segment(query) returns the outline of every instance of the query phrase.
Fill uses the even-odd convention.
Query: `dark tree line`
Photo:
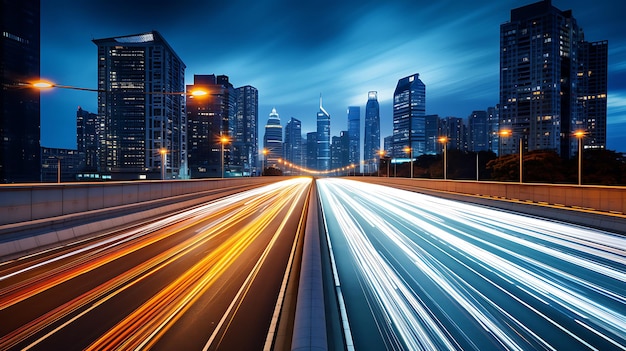
[[[459,180],[477,180],[476,165],[478,159],[478,180],[511,181],[519,181],[519,155],[515,154],[498,157],[492,152],[465,152],[458,150],[448,150],[447,163],[447,178]],[[523,181],[553,183],[574,184],[578,182],[578,155],[570,159],[562,159],[556,152],[549,150],[539,150],[525,153],[523,159]],[[609,150],[583,150],[582,184],[591,185],[626,185],[626,158],[623,154]],[[420,178],[443,179],[443,155],[422,155],[413,162],[413,177]],[[381,161],[380,176],[410,177],[410,163],[393,165],[388,158]]]

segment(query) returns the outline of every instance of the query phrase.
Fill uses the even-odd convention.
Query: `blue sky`
[[[97,49],[91,40],[158,30],[186,64],[186,84],[192,84],[194,74],[227,74],[234,86],[253,85],[259,90],[259,125],[264,126],[272,108],[276,107],[283,124],[292,116],[303,121],[303,133],[313,131],[321,92],[325,108],[331,115],[332,136],[347,128],[347,106],[360,106],[363,115],[368,91],[377,90],[381,109],[381,138],[392,133],[391,99],[398,79],[417,72],[426,86],[426,113],[466,118],[474,110],[482,110],[497,104],[499,80],[499,25],[509,20],[511,9],[529,4],[535,1],[504,0],[496,1],[479,0],[471,1],[443,0],[428,2],[420,0],[358,1],[351,0],[257,1],[231,0],[225,1],[71,0],[41,0],[41,76],[59,84],[92,88],[97,86]],[[626,2],[611,0],[553,0],[552,4],[562,10],[572,10],[588,41],[609,40],[608,149],[626,152],[626,22],[622,17],[626,10]],[[61,89],[42,92],[42,146],[75,148],[75,114],[78,106],[97,113],[96,93]]]

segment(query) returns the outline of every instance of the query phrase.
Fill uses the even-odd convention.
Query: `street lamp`
[[[523,183],[523,139],[521,136],[519,139],[519,183]],[[500,136],[505,137],[512,137],[513,134],[511,130],[501,130],[499,133]]]
[[[408,146],[404,148],[404,150],[408,155],[409,153],[410,163],[410,178],[413,178],[413,162],[412,151],[411,147]]]
[[[225,172],[224,167],[224,145],[230,141],[227,136],[223,136],[220,138],[221,146],[221,178],[224,178]]]
[[[382,163],[383,158],[385,154],[385,151],[384,150],[380,150],[379,153],[380,158],[379,162],[378,171],[378,177],[380,177],[380,166]]]
[[[577,130],[574,134],[574,135],[578,140],[578,186],[582,185],[582,158],[583,144],[582,142],[585,135],[585,132],[582,130]]]
[[[167,149],[165,148],[161,148],[159,151],[159,152],[161,156],[161,180],[165,180],[166,176],[166,159]]]
[[[443,170],[444,180],[448,179],[447,178],[447,146],[448,138],[444,136],[443,136],[439,138],[438,141],[443,144]]]
[[[262,150],[263,158],[263,162],[261,175],[262,175],[263,177],[266,166],[267,160],[267,156],[269,152],[267,148],[265,148]]]

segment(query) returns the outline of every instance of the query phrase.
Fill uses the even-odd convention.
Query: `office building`
[[[1,79],[0,110],[0,183],[39,182],[41,169],[40,138],[40,96],[38,90],[26,87],[33,79],[38,79],[40,75],[40,0],[1,0],[0,23],[0,75]]]
[[[424,116],[425,124],[425,139],[426,141],[424,153],[433,155],[436,154],[441,153],[442,147],[441,143],[439,142],[440,134],[440,119],[439,115],[428,115]]]
[[[310,132],[306,134],[306,168],[310,170],[317,170],[318,159],[317,155],[318,149],[317,139],[318,133],[316,132]]]
[[[487,111],[481,111],[475,110],[468,117],[468,150],[473,152],[486,151],[490,149],[489,139],[490,141],[490,128]]]
[[[166,178],[186,178],[187,140],[187,123],[185,111],[184,86],[185,65],[171,47],[158,32],[152,31],[139,34],[92,40],[98,46],[98,114],[101,119],[102,132],[100,136],[100,172],[112,174],[112,179],[157,179],[163,177],[162,169]]]
[[[301,167],[303,166],[302,157],[302,140],[301,121],[293,117],[292,116],[285,126],[284,143],[284,157],[286,161]]]
[[[90,173],[94,178],[89,179],[81,171],[85,166],[85,154],[79,150],[58,148],[41,147],[41,181],[49,183],[62,182],[97,180],[103,180],[95,174]]]
[[[77,150],[84,155],[84,162],[81,171],[86,172],[98,173],[99,161],[98,155],[99,137],[100,131],[99,120],[97,114],[86,111],[79,106],[76,114],[77,132]]]
[[[349,143],[348,160],[347,164],[359,164],[361,159],[360,126],[360,107],[356,106],[350,106],[347,111],[348,115],[348,129]]]
[[[280,168],[279,161],[283,159],[283,131],[279,116],[275,108],[273,108],[265,126],[264,143],[263,148],[267,150],[266,161],[266,167]]]
[[[467,147],[466,128],[464,122],[462,118],[454,117],[445,117],[440,120],[440,128],[441,136],[447,137],[447,149],[450,150],[457,149],[455,150],[467,151]]]
[[[231,120],[235,120],[235,91],[227,76],[223,75],[194,75],[194,84],[186,86],[187,96],[186,105],[188,136],[188,164],[191,178],[198,178],[230,176],[230,152],[232,144],[232,125]],[[204,91],[210,93],[206,95],[193,96],[193,91]]]
[[[319,110],[317,114],[317,170],[322,171],[326,171],[330,170],[330,133],[330,114],[322,107],[322,98],[320,93],[320,103]]]
[[[379,157],[380,146],[380,109],[376,91],[370,91],[368,95],[365,111],[364,136],[364,159],[366,167],[372,168],[373,167],[377,167],[378,162],[373,161]],[[386,153],[389,157],[392,154]]]
[[[520,141],[523,149],[528,151],[545,149],[554,150],[565,158],[573,156],[577,141],[572,134],[578,129],[595,130],[598,135],[585,141],[593,144],[600,140],[599,148],[606,133],[602,130],[606,122],[605,108],[606,104],[606,42],[591,44],[585,42],[583,31],[572,14],[572,10],[562,11],[553,6],[550,0],[546,0],[511,10],[510,21],[500,26],[500,128],[510,130],[512,136],[500,138],[500,150],[502,154],[518,153]]]
[[[334,170],[338,170],[342,168],[350,165],[349,159],[350,155],[350,136],[348,131],[341,131],[339,136],[332,136],[331,153],[331,164],[330,169]]]
[[[258,97],[258,90],[254,87],[248,85],[235,89],[236,97],[236,112],[234,120],[232,124],[232,147],[230,167],[233,175],[250,176],[260,173],[258,169]]]
[[[419,78],[419,74],[414,74],[399,80],[394,92],[393,109],[393,134],[394,138],[393,157],[406,157],[415,158],[425,153],[426,149],[425,118],[425,85]]]

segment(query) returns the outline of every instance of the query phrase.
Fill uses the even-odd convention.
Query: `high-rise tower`
[[[232,152],[231,167],[243,176],[250,176],[257,173],[258,151],[258,90],[254,87],[247,85],[236,89],[236,112],[234,122],[232,128]]]
[[[394,93],[393,110],[393,157],[409,157],[413,158],[424,154],[426,149],[425,118],[425,85],[419,78],[419,74],[414,74],[399,80]],[[410,153],[406,152],[409,147]]]
[[[98,114],[101,118],[102,132],[100,141],[100,171],[111,174],[113,179],[131,179],[160,178],[164,166],[167,179],[185,177],[186,169],[184,165],[187,155],[186,120],[184,98],[184,77],[185,65],[163,37],[156,30],[140,34],[92,40],[98,47]]]
[[[511,10],[510,21],[501,25],[500,34],[500,128],[511,130],[512,137],[501,138],[499,148],[502,154],[519,152],[521,141],[523,150],[552,149],[565,158],[572,156],[576,141],[572,134],[578,129],[597,130],[600,137],[588,138],[589,143],[603,139],[602,125],[606,124],[606,42],[593,46],[585,42],[583,32],[570,10],[562,11],[553,6],[550,0],[546,0]]]
[[[0,73],[1,82],[0,107],[0,183],[31,182],[40,182],[41,157],[40,152],[40,95],[38,90],[23,87],[34,79],[38,79],[40,74],[40,0],[25,0],[21,1],[1,0],[0,23]]]
[[[379,103],[377,99],[377,91],[370,91],[368,95],[365,111],[364,136],[364,151],[363,158],[366,164],[366,169],[373,170],[377,170],[378,162],[374,162],[375,159],[379,158],[380,140],[380,114]]]
[[[325,171],[330,170],[330,163],[331,159],[330,148],[330,114],[322,107],[322,98],[320,93],[320,109],[317,114],[317,169],[320,171]]]
[[[284,146],[284,156],[285,160],[301,167],[303,166],[302,157],[302,144],[301,125],[301,121],[293,117],[287,122],[285,129]]]
[[[349,144],[347,165],[353,164],[356,165],[360,164],[361,151],[360,128],[360,107],[356,106],[349,106],[348,109],[348,131]]]
[[[265,126],[264,145],[264,149],[267,150],[266,161],[266,167],[278,167],[279,159],[283,159],[283,142],[282,135],[283,133],[279,115],[274,107],[270,114],[266,125]]]

